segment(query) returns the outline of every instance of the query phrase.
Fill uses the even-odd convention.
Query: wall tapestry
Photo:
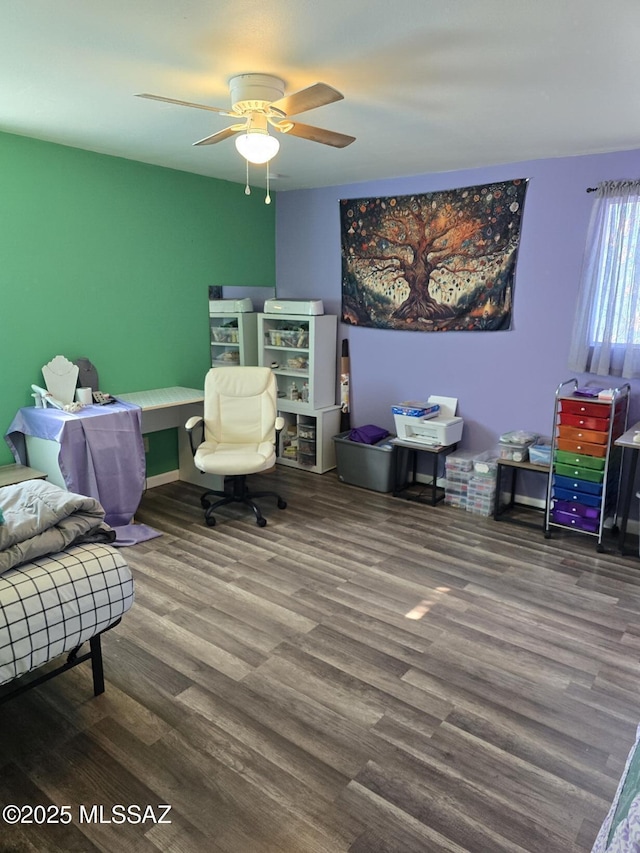
[[[506,330],[511,328],[514,280],[527,178],[472,187],[414,195],[340,201],[342,256],[342,321],[353,325],[407,330],[448,331]]]

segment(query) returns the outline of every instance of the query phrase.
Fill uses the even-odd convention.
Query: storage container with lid
[[[539,436],[535,433],[522,430],[516,430],[502,434],[499,441],[498,450],[501,459],[519,462],[524,462],[528,460],[529,454],[529,446],[533,444],[538,440]]]

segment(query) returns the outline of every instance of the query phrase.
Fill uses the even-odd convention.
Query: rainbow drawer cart
[[[597,538],[597,551],[604,551],[602,540],[607,521],[611,520],[611,533],[617,533],[617,508],[621,477],[622,451],[613,442],[626,431],[630,389],[629,383],[611,390],[605,397],[589,396],[589,389],[579,390],[576,378],[560,383],[556,391],[550,469],[545,515],[545,537],[550,539],[552,528],[565,528]]]

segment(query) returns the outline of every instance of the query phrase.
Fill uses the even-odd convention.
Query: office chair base
[[[281,496],[274,492],[268,491],[250,493],[246,485],[246,478],[243,474],[232,477],[233,491],[227,491],[209,490],[202,495],[200,500],[202,506],[205,510],[205,523],[212,528],[217,523],[213,514],[215,510],[226,504],[235,503],[242,503],[251,508],[256,518],[256,524],[260,527],[266,526],[267,522],[258,506],[254,501],[255,498],[272,497],[276,498],[278,508],[283,509],[287,508],[287,503]],[[211,496],[219,497],[220,499],[212,503],[210,499]]]

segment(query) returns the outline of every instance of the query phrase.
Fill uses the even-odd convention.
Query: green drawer
[[[578,467],[559,463],[555,465],[555,470],[557,474],[562,476],[584,480],[597,483],[602,483],[604,478],[604,472],[596,470],[592,468]]]
[[[555,453],[555,458],[557,462],[579,468],[588,468],[603,471],[604,469],[606,460],[602,458],[572,453],[568,451],[557,450]]]

